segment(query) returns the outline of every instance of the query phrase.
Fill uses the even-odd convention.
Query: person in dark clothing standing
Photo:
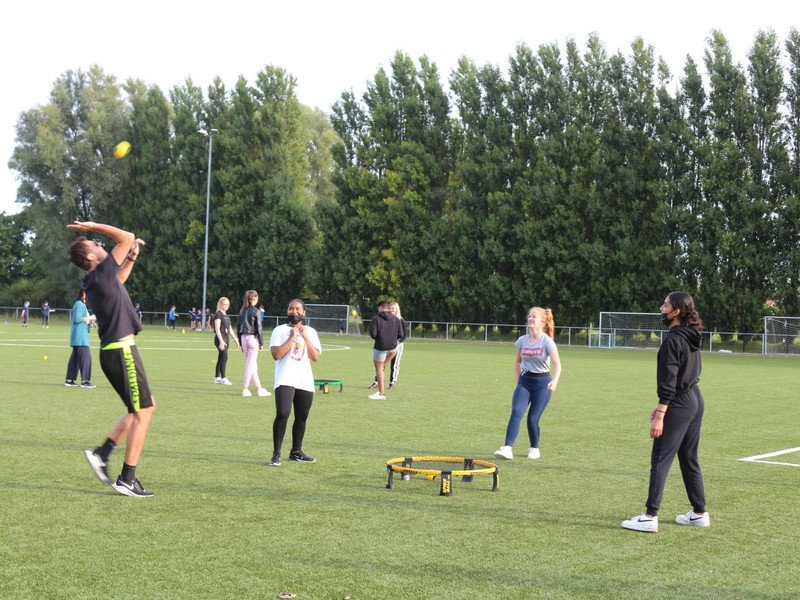
[[[230,318],[226,312],[230,306],[230,300],[226,297],[221,297],[218,302],[217,306],[217,310],[213,317],[213,325],[215,334],[214,339],[214,344],[218,351],[218,357],[215,370],[214,384],[231,385],[233,384],[226,376],[226,369],[228,357],[228,351],[230,339],[231,323]],[[233,336],[234,343],[239,347],[239,343],[237,337]]]
[[[658,404],[650,415],[650,436],[654,438],[651,457],[650,483],[645,513],[622,522],[622,528],[648,532],[658,532],[658,513],[667,477],[674,458],[677,453],[684,484],[692,510],[675,518],[678,524],[710,528],[710,518],[707,511],[703,479],[698,459],[698,450],[704,406],[703,397],[697,385],[701,375],[701,361],[700,352],[703,324],[692,297],[687,293],[678,291],[669,293],[660,309],[663,322],[670,329],[658,352],[657,383]]]
[[[369,399],[378,400],[385,400],[384,389],[384,382],[385,378],[384,371],[385,364],[393,359],[396,354],[398,344],[405,340],[405,336],[401,320],[390,311],[390,304],[387,300],[378,305],[378,312],[372,319],[370,323],[370,336],[374,339],[373,360],[377,385],[377,391],[369,396]]]
[[[23,306],[21,310],[22,326],[24,327],[28,327],[29,316],[30,312],[30,301],[24,301]]]
[[[46,300],[42,305],[41,310],[42,326],[45,328],[49,328],[50,313],[55,311],[51,309],[48,301]]]
[[[96,317],[100,338],[100,365],[105,375],[126,406],[128,412],[120,418],[105,441],[95,449],[85,451],[85,455],[96,476],[106,485],[111,485],[119,494],[136,497],[148,497],[153,495],[142,486],[136,475],[136,470],[156,405],[135,342],[135,336],[142,328],[124,284],[130,275],[144,242],[133,234],[110,225],[77,221],[66,226],[70,231],[93,232],[110,238],[115,244],[109,253],[105,250],[101,242],[80,237],[69,246],[69,256],[72,263],[87,272],[82,284]],[[108,461],[111,451],[124,440],[126,444],[122,471],[115,483],[110,480],[108,474]]]

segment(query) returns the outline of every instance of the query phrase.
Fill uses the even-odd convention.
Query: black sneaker
[[[368,385],[368,389],[377,389],[378,385],[377,382],[373,382],[369,387]]]
[[[390,390],[394,388],[395,384],[394,382],[391,382],[388,387],[389,390],[390,388]]]
[[[290,461],[302,462],[311,463],[316,462],[316,459],[312,458],[301,451],[291,451],[289,457]]]
[[[74,380],[66,380],[64,385],[68,387],[78,387],[79,384]]]
[[[89,389],[96,388],[96,385],[92,383],[89,381],[84,381],[80,386],[80,387]]]
[[[279,451],[275,451],[272,456],[269,463],[270,466],[280,466],[281,464],[281,454]]]
[[[125,482],[120,476],[112,486],[117,492],[123,495],[142,498],[147,497],[152,497],[154,494],[145,490],[139,480],[135,478],[131,483]]]
[[[109,486],[112,485],[111,481],[108,475],[107,462],[103,460],[90,449],[85,451],[86,458],[96,475],[104,484]]]

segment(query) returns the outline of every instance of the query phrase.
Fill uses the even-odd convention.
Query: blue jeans
[[[551,392],[546,388],[551,380],[550,375],[538,377],[521,376],[512,398],[512,410],[507,429],[505,441],[505,446],[513,446],[519,433],[521,422],[526,410],[528,410],[527,425],[531,447],[539,448],[540,433],[539,420],[550,400]]]

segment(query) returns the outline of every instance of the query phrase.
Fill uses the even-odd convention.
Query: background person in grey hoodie
[[[645,513],[624,521],[622,528],[651,532],[658,532],[658,512],[670,467],[677,453],[684,484],[693,509],[684,515],[678,515],[675,520],[678,524],[710,527],[710,519],[707,513],[703,479],[698,459],[698,450],[704,406],[703,397],[698,387],[701,371],[700,348],[703,324],[692,297],[687,293],[678,291],[669,293],[660,309],[663,322],[670,329],[658,352],[657,383],[658,404],[650,416],[650,434],[653,440],[649,489]]]
[[[373,360],[378,391],[369,396],[370,399],[382,400],[386,398],[384,394],[384,368],[386,363],[391,361],[395,356],[398,343],[404,339],[404,332],[401,320],[390,311],[390,304],[387,300],[378,304],[378,313],[371,319],[369,331],[371,337],[375,340],[373,350]]]

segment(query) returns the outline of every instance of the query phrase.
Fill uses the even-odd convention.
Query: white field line
[[[796,448],[792,448],[759,455],[756,455],[739,459],[739,461],[764,463],[765,464],[771,464],[787,466],[800,467],[800,464],[795,463],[765,460],[764,459],[791,453],[800,452],[800,447]]]
[[[165,347],[159,347],[137,344],[138,349],[146,351],[187,351],[214,352],[213,344],[208,344],[208,348]],[[69,348],[68,343],[64,344],[44,344],[22,343],[16,343],[0,342],[0,346],[15,347],[48,348],[52,349],[65,348]],[[323,344],[323,351],[332,351],[351,350],[351,347],[340,345],[327,345]],[[158,340],[148,340],[148,343],[158,343]],[[96,346],[91,349],[96,349]]]

